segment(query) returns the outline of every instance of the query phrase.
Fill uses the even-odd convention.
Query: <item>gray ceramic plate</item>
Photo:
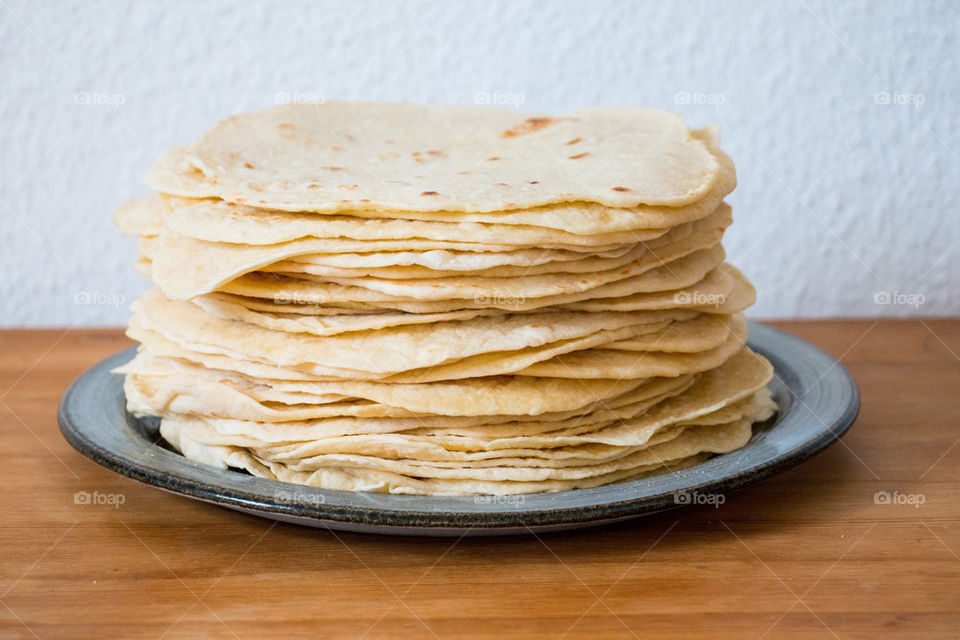
[[[835,442],[853,422],[859,409],[859,395],[855,383],[843,367],[823,351],[791,335],[761,325],[751,324],[749,345],[772,361],[776,372],[772,387],[781,411],[771,420],[755,427],[754,436],[744,448],[673,473],[589,489],[503,498],[404,496],[324,490],[257,478],[242,472],[212,468],[189,460],[159,443],[154,422],[136,420],[125,411],[121,377],[108,372],[133,357],[133,347],[104,360],[81,375],[66,392],[59,407],[59,421],[63,435],[79,452],[112,471],[167,491],[268,518],[305,525],[343,530],[406,535],[499,535],[569,529],[619,521],[684,505],[726,501],[732,491],[759,481],[795,465]]]

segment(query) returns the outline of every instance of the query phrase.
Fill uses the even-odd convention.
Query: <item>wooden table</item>
[[[85,368],[129,344],[118,330],[0,331],[0,497],[0,637],[138,638],[308,636],[365,637],[642,637],[653,634],[675,637],[868,637],[957,638],[960,626],[960,319],[899,321],[772,322],[813,342],[840,359],[860,384],[864,408],[846,439],[804,465],[729,498],[720,508],[706,506],[670,512],[606,528],[543,536],[496,539],[419,539],[336,533],[269,522],[157,491],[112,474],[77,454],[58,434],[56,404],[69,382]],[[100,492],[123,504],[75,505],[77,491]],[[892,494],[891,504],[876,504],[879,490]]]

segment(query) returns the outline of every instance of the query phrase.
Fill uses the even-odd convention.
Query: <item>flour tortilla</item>
[[[707,351],[695,353],[662,353],[654,351],[641,352],[623,351],[599,347],[560,355],[512,372],[516,376],[550,377],[584,379],[644,376],[668,376],[699,372],[718,366],[739,350],[746,343],[747,325],[744,315],[735,315],[730,320],[730,334],[720,345]]]
[[[584,311],[618,310],[623,311],[643,311],[645,315],[676,309],[688,310],[692,315],[698,312],[725,314],[738,313],[748,308],[755,301],[755,289],[738,270],[724,262],[708,272],[699,280],[685,288],[634,294],[623,298],[605,297],[557,305],[557,308]],[[381,305],[392,304],[381,302],[359,303],[347,301],[335,304],[297,304],[292,301],[293,296],[285,293],[277,296],[277,301],[217,292],[201,298],[211,297],[239,305],[249,310],[305,316],[309,315],[330,316],[379,312],[383,314],[421,314],[461,313],[465,311],[452,304],[434,303],[402,303],[407,311],[400,312]],[[496,312],[496,309],[484,309],[488,312]],[[481,310],[477,304],[472,310]]]
[[[657,404],[684,392],[694,382],[693,377],[673,379],[656,379],[641,385],[613,401],[605,402],[587,411],[554,412],[537,416],[446,416],[400,412],[356,412],[353,406],[340,402],[319,404],[286,405],[259,401],[246,393],[225,383],[196,376],[172,375],[147,375],[131,373],[124,378],[129,410],[136,415],[189,415],[203,417],[222,438],[212,444],[234,444],[240,446],[265,446],[270,443],[306,442],[351,436],[400,433],[442,443],[457,449],[495,449],[500,440],[506,441],[520,437],[562,435],[576,436],[636,418]],[[354,403],[365,407],[378,408],[374,403]]]
[[[358,313],[354,310],[347,310],[342,314],[335,314],[333,309],[327,308],[328,313],[318,315],[283,312],[293,311],[289,305],[270,305],[270,311],[257,309],[257,305],[250,306],[249,299],[241,299],[223,294],[208,294],[194,298],[190,302],[213,316],[227,320],[237,320],[269,329],[291,333],[307,333],[318,336],[410,325],[428,324],[472,319],[477,317],[497,315],[495,310],[472,309],[428,314],[413,314],[401,312],[382,311],[371,313]]]
[[[604,421],[599,429],[577,429],[577,420],[556,423],[556,429],[541,430],[531,435],[521,435],[522,423],[503,424],[490,428],[480,423],[458,429],[410,428],[439,421],[434,417],[388,420],[336,419],[265,425],[244,420],[203,418],[221,442],[249,442],[264,446],[278,445],[283,452],[331,450],[343,442],[371,442],[366,434],[393,435],[388,441],[395,445],[403,441],[433,443],[452,451],[500,451],[502,455],[510,455],[508,450],[567,447],[600,444],[623,447],[634,447],[646,445],[651,434],[671,425],[700,425],[721,424],[748,416],[756,420],[767,419],[776,408],[764,386],[770,379],[773,371],[767,361],[746,349],[717,370],[700,376],[692,387],[684,386],[680,394],[675,387],[671,392],[646,398],[654,400],[653,408],[625,413],[613,413],[616,419]],[[651,392],[656,385],[663,389],[662,383],[649,385]]]
[[[567,202],[533,208],[471,213],[452,211],[381,211],[351,210],[348,215],[369,218],[397,218],[434,221],[474,222],[504,225],[536,226],[562,230],[579,235],[589,235],[617,231],[666,228],[703,218],[715,209],[726,195],[736,187],[736,176],[732,160],[717,147],[716,130],[709,128],[693,132],[694,137],[703,140],[712,154],[718,159],[721,169],[720,177],[711,190],[702,198],[691,204],[683,206],[656,206],[642,205],[630,208],[610,207],[588,202]]]
[[[553,295],[630,277],[670,261],[716,245],[732,219],[729,207],[724,204],[708,217],[673,230],[664,239],[665,243],[650,243],[632,264],[615,269],[593,272],[582,278],[576,273],[533,276],[529,273],[515,280],[469,277],[405,281],[393,280],[380,281],[372,278],[327,278],[330,282],[344,286],[357,286],[403,297],[433,300],[464,298],[475,294],[478,289],[488,289],[503,297],[541,297],[544,289]],[[316,253],[321,248],[317,243],[333,242],[328,240],[298,240],[280,245],[256,246],[214,243],[189,238],[168,231],[161,236],[159,246],[155,251],[152,279],[171,297],[184,299],[215,290],[244,274],[300,254]],[[395,241],[367,241],[376,244]],[[613,265],[622,264],[614,259]]]
[[[437,417],[378,420],[339,419],[313,420],[298,423],[266,424],[235,419],[202,418],[192,436],[202,443],[242,446],[271,451],[270,459],[307,457],[324,453],[353,453],[414,460],[492,460],[498,458],[526,456],[564,460],[581,457],[596,459],[599,453],[616,453],[615,449],[635,449],[649,445],[652,436],[671,426],[717,425],[749,417],[754,421],[767,419],[776,408],[767,389],[762,387],[770,377],[769,370],[760,359],[751,366],[742,366],[746,359],[739,363],[743,379],[720,382],[705,376],[684,395],[676,390],[647,399],[643,409],[617,415],[616,419],[582,425],[575,419],[555,423],[515,422],[489,426],[484,424],[448,429],[409,426],[438,422]],[[177,417],[177,412],[167,411],[163,414]]]
[[[694,310],[710,313],[722,313],[727,314],[740,312],[752,305],[755,300],[756,292],[752,284],[734,266],[724,263],[705,275],[703,279],[678,290],[633,294],[618,297],[608,296],[601,296],[591,299],[558,305],[560,308],[590,312],[616,310],[625,312],[669,308]]]
[[[307,269],[333,269],[351,272],[363,272],[402,267],[416,267],[435,275],[446,272],[493,272],[499,268],[534,268],[552,264],[555,270],[562,270],[559,263],[622,257],[625,253],[638,251],[635,243],[616,245],[600,251],[585,251],[579,247],[572,249],[522,248],[505,245],[487,245],[460,242],[454,245],[470,249],[427,248],[423,250],[398,250],[399,243],[391,241],[386,246],[391,249],[364,253],[363,249],[375,249],[386,244],[378,241],[372,246],[359,244],[351,240],[349,245],[355,249],[351,252],[297,254],[262,267],[292,271],[312,272]],[[158,235],[140,235],[136,245],[141,256],[153,261],[159,249],[160,239]],[[192,243],[189,238],[178,237],[192,247],[203,250],[212,244],[219,257],[224,249],[246,249],[218,243]],[[672,230],[667,235],[645,244],[652,246],[672,238],[676,235]],[[327,239],[318,247],[330,249],[335,246],[335,242]],[[446,246],[450,243],[425,243],[420,246]]]
[[[157,237],[165,226],[165,211],[163,197],[159,194],[154,193],[147,196],[139,197],[120,206],[114,213],[113,220],[117,227],[126,234],[151,238]]]
[[[587,201],[614,207],[635,207],[642,204],[680,206],[702,199],[721,177],[720,164],[701,139],[696,138],[678,115],[633,107],[605,107],[585,109],[557,118],[521,112],[457,106],[423,106],[404,104],[330,103],[318,105],[290,104],[225,119],[193,144],[165,152],[145,177],[156,191],[190,197],[216,197],[235,203],[279,210],[333,212],[357,209],[413,211],[502,211],[564,202]]]
[[[331,282],[345,286],[369,289],[394,297],[421,300],[439,300],[462,299],[485,295],[492,297],[531,298],[585,291],[601,285],[636,276],[698,251],[710,249],[719,243],[725,229],[732,221],[729,208],[725,204],[716,214],[692,224],[679,240],[661,245],[647,245],[646,251],[640,252],[632,262],[618,265],[614,260],[614,267],[603,270],[588,269],[582,272],[525,273],[512,277],[490,277],[478,275],[426,278],[406,280],[371,277],[348,278],[327,276],[298,275],[303,279],[315,282]]]
[[[220,356],[189,351],[157,334],[144,333],[144,349],[157,355],[185,360],[216,370],[239,373],[266,381],[284,381],[288,389],[302,389],[317,394],[338,394],[344,397],[357,397],[419,413],[433,413],[439,415],[464,416],[511,414],[516,415],[538,415],[551,412],[574,410],[621,395],[646,382],[643,378],[605,380],[539,379],[511,376],[495,376],[446,382],[397,384],[354,380],[319,380],[299,371],[268,366]]]
[[[588,202],[566,202],[533,208],[473,213],[453,211],[402,211],[386,210],[376,211],[357,209],[346,212],[351,216],[365,218],[381,218],[446,222],[471,222],[504,225],[545,227],[580,235],[589,235],[629,230],[667,228],[702,218],[714,210],[721,200],[735,188],[736,176],[732,161],[718,148],[716,131],[710,128],[693,132],[693,136],[703,141],[718,160],[721,172],[717,182],[702,198],[687,206],[656,206],[642,205],[630,208],[610,207]],[[159,197],[155,193],[136,204],[130,203],[120,208],[115,215],[116,224],[127,233],[156,235],[163,224],[163,215],[166,208],[150,201]]]
[[[506,496],[542,492],[551,492],[594,487],[619,481],[641,479],[656,474],[679,470],[699,463],[709,458],[711,454],[703,453],[653,464],[575,480],[549,480],[525,482],[436,479],[415,478],[388,472],[357,468],[322,469],[315,472],[295,471],[281,464],[258,459],[245,449],[201,444],[180,433],[179,424],[169,421],[161,426],[162,436],[188,458],[212,466],[223,468],[232,467],[244,469],[256,476],[296,484],[359,492],[377,492],[412,495],[471,495]]]
[[[605,345],[603,349],[611,349],[632,352],[643,352],[647,351],[668,352],[698,353],[717,347],[729,337],[734,320],[732,316],[720,314],[701,314],[688,321],[670,323],[655,331]]]
[[[636,325],[609,331],[604,330],[590,335],[540,346],[511,351],[484,353],[429,366],[394,373],[332,367],[321,364],[304,363],[292,366],[278,366],[215,344],[197,344],[176,336],[168,335],[181,349],[201,352],[188,358],[203,360],[204,356],[219,356],[235,362],[234,366],[245,372],[256,371],[271,373],[279,371],[281,377],[305,374],[306,379],[325,381],[351,380],[390,383],[419,383],[458,380],[483,376],[506,375],[562,354],[582,350],[633,337],[646,330],[646,325]],[[157,333],[141,324],[141,317],[134,317],[129,324],[128,335],[151,348],[155,347]],[[362,351],[357,353],[358,357],[372,362],[375,358]]]
[[[416,239],[376,241],[341,239],[307,239],[276,245],[250,246],[208,242],[180,236],[165,228],[160,235],[154,258],[151,280],[171,297],[185,299],[214,290],[238,274],[251,272],[261,267],[300,255],[359,252],[393,252],[443,250],[473,252],[509,252],[517,248],[509,245],[438,241]],[[591,253],[618,249],[620,245],[601,247],[583,247],[547,244],[539,248],[548,250],[553,249]]]
[[[445,278],[469,275],[480,277],[521,277],[544,274],[565,273],[584,273],[601,271],[624,266],[643,257],[651,251],[644,243],[638,243],[631,248],[609,252],[613,256],[576,254],[572,252],[553,252],[553,255],[563,255],[563,260],[545,260],[541,258],[550,250],[527,250],[533,256],[530,265],[506,265],[480,269],[469,268],[447,269],[435,269],[418,265],[348,268],[335,267],[313,262],[304,262],[301,257],[282,261],[261,267],[261,271],[294,277],[307,273],[311,276],[353,278],[369,277],[406,280],[411,279]],[[480,258],[496,258],[498,254],[488,253],[463,254]],[[459,264],[465,268],[469,261],[463,260]],[[577,256],[577,259],[566,259],[567,256]]]
[[[159,332],[183,345],[210,353],[247,356],[251,359],[280,366],[320,365],[329,369],[345,369],[375,373],[394,373],[434,366],[480,354],[508,352],[586,337],[594,334],[642,325],[642,318],[633,314],[560,312],[514,315],[493,318],[481,317],[463,321],[389,327],[381,330],[356,332],[317,337],[267,329],[244,322],[218,318],[187,302],[170,300],[154,289],[137,299],[132,306],[143,326]]]
[[[636,275],[604,283],[602,282],[620,273],[595,275],[587,280],[597,285],[587,290],[579,279],[560,282],[553,278],[535,277],[525,290],[543,293],[552,285],[562,288],[569,287],[571,291],[538,297],[520,296],[523,286],[509,288],[511,295],[500,289],[473,289],[468,282],[457,287],[466,295],[472,291],[470,298],[421,300],[394,296],[364,287],[343,285],[332,282],[313,282],[260,273],[249,273],[220,286],[218,290],[235,295],[305,305],[325,305],[350,306],[356,302],[413,313],[436,313],[460,309],[493,308],[516,312],[567,304],[599,297],[604,298],[685,288],[701,280],[707,273],[722,263],[726,256],[720,244],[700,250],[658,267],[650,267]],[[646,267],[637,266],[630,271],[638,271]],[[383,283],[376,283],[377,288],[384,288]]]
[[[592,247],[614,245],[655,239],[667,233],[669,228],[610,231],[589,235],[580,235],[561,230],[535,226],[502,225],[483,223],[361,218],[337,215],[321,216],[300,212],[271,211],[236,205],[217,200],[172,199],[169,203],[171,210],[165,221],[166,228],[180,235],[207,241],[251,245],[281,244],[308,238],[342,238],[367,241],[400,241],[412,238],[453,242],[468,238],[477,243],[500,244],[522,247],[550,244]]]
[[[610,381],[596,392],[607,394],[574,409],[540,413],[535,415],[499,414],[463,416],[416,412],[359,398],[351,393],[365,391],[340,384],[333,387],[277,380],[255,380],[233,372],[210,369],[175,359],[154,356],[142,351],[133,361],[115,371],[124,374],[129,410],[136,415],[162,415],[176,413],[225,419],[217,426],[221,433],[254,436],[273,442],[305,440],[352,434],[405,432],[444,436],[501,437],[537,434],[564,429],[574,433],[591,429],[594,425],[633,418],[645,412],[652,405],[686,391],[697,379],[691,375],[638,381],[624,392],[621,385],[612,385]],[[444,393],[447,389],[422,385],[414,390],[402,389],[391,397],[409,398]],[[514,385],[513,398],[518,406],[524,404],[523,387]],[[592,391],[588,385],[583,385],[574,395]],[[466,393],[484,385],[480,383],[470,383]]]
[[[479,493],[498,495],[561,490],[599,485],[657,470],[664,471],[678,467],[677,463],[701,453],[723,453],[743,446],[751,436],[750,420],[743,420],[733,424],[686,429],[676,438],[611,462],[593,466],[566,468],[524,468],[512,467],[447,469],[413,465],[363,456],[333,455],[297,465],[287,465],[257,458],[246,452],[260,466],[269,468],[271,475],[241,459],[245,449],[200,445],[181,432],[180,425],[172,420],[163,420],[161,427],[163,436],[190,457],[205,463],[223,467],[234,466],[250,469],[253,473],[286,481],[334,489],[441,495],[467,495]],[[705,458],[697,456],[693,461],[698,462]]]

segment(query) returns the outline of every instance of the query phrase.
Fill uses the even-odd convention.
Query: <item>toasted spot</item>
[[[331,171],[344,171],[344,167],[332,166],[327,166],[322,168],[326,169],[324,170]]]
[[[244,161],[243,166],[249,169],[254,169],[254,167],[251,163],[247,162],[245,162]]]
[[[583,153],[570,156],[568,157],[571,159],[580,159],[590,155],[588,151]]]
[[[356,190],[359,186],[356,184],[349,185],[345,184],[341,184],[337,186],[337,188],[349,190]]]
[[[434,157],[441,157],[446,155],[443,151],[437,150],[428,150],[427,154]]]
[[[531,118],[522,122],[510,129],[503,131],[500,135],[501,138],[512,138],[530,134],[545,128],[561,120],[558,118],[542,117],[540,118]]]
[[[499,182],[494,184],[497,186],[510,187],[509,183]]]
[[[613,191],[622,192],[629,192],[630,190],[631,189],[625,187],[619,186],[611,188]]]
[[[294,130],[294,125],[290,123],[280,123],[276,125],[276,128],[281,137],[292,137]]]
[[[307,186],[307,189],[318,189],[320,186],[321,185],[314,183],[312,183]]]
[[[528,181],[527,180],[528,184],[538,184],[541,182],[539,181]]]
[[[434,191],[425,191],[420,194],[422,196],[434,196],[439,195],[438,192]]]
[[[487,158],[487,161],[496,161],[500,160],[500,157],[494,156],[495,157],[491,157]]]
[[[460,171],[456,173],[459,175],[466,175],[471,173],[468,171]]]
[[[573,139],[566,142],[565,145],[568,145],[567,146],[576,144],[582,141],[582,138],[578,137]]]

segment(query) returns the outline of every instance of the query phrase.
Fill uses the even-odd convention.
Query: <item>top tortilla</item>
[[[381,210],[486,212],[520,209],[566,202],[588,202],[623,208],[643,205],[684,206],[703,198],[720,178],[721,165],[702,139],[696,137],[677,114],[634,107],[602,107],[579,110],[563,118],[466,106],[353,103],[287,104],[227,118],[191,145],[176,147],[164,153],[145,176],[147,184],[158,191],[185,197],[215,197],[234,203],[279,210],[327,212]]]

